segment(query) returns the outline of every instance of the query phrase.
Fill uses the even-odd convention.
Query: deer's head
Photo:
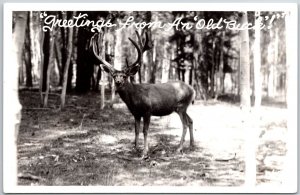
[[[127,82],[129,77],[135,75],[139,69],[141,64],[140,63],[142,54],[147,48],[143,46],[147,41],[148,43],[148,38],[146,35],[146,39],[144,44],[142,44],[139,34],[136,32],[137,36],[140,43],[139,45],[133,40],[129,37],[130,42],[133,44],[137,51],[137,58],[135,62],[130,65],[129,66],[128,62],[126,58],[126,68],[122,70],[117,70],[109,63],[102,58],[100,56],[97,51],[98,45],[97,41],[98,39],[99,34],[98,33],[94,35],[91,39],[91,45],[93,52],[94,56],[100,61],[102,66],[104,70],[112,76],[117,87],[121,87],[122,86]]]

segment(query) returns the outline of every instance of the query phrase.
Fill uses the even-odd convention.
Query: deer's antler
[[[135,31],[138,41],[138,43],[137,43],[130,38],[129,39],[135,47],[137,49],[138,55],[137,59],[133,64],[129,65],[128,66],[128,62],[126,62],[127,64],[127,72],[133,72],[135,74],[136,71],[140,68],[142,59],[142,54],[146,51],[150,49],[151,49],[151,45],[149,43],[149,38],[147,33],[145,33],[146,35],[145,40],[143,43],[141,36],[142,35],[139,35],[138,31]]]
[[[137,49],[138,55],[137,59],[134,63],[129,66],[129,67],[133,67],[140,63],[141,58],[142,54],[142,52],[140,48],[136,42],[130,38],[128,38],[135,47]]]
[[[101,62],[103,67],[106,72],[111,72],[109,73],[113,74],[115,70],[112,65],[100,57],[100,56],[97,51],[98,51],[97,48],[98,48],[98,44],[96,40],[98,40],[98,38],[99,34],[98,33],[94,34],[91,38],[90,43],[90,47],[92,47],[93,53],[96,58]]]
[[[149,40],[149,36],[147,32],[145,30],[140,36],[138,32],[139,31],[135,31],[136,34],[139,42],[140,47],[142,51],[142,53],[143,53],[148,50],[152,49],[152,45],[150,41]],[[142,35],[145,34],[145,39],[143,43],[141,36]]]

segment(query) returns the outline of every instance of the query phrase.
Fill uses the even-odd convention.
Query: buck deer
[[[190,146],[194,146],[193,127],[193,121],[186,112],[188,107],[194,99],[195,93],[193,88],[183,82],[172,82],[157,84],[136,84],[128,81],[128,77],[135,75],[140,67],[140,61],[142,54],[145,50],[146,42],[143,45],[139,44],[144,48],[140,48],[137,43],[130,38],[129,39],[136,49],[138,54],[137,59],[133,64],[129,65],[128,64],[124,70],[115,70],[112,65],[99,56],[97,50],[98,43],[94,40],[99,40],[94,37],[99,35],[95,34],[91,39],[91,46],[95,56],[100,62],[105,71],[109,73],[113,77],[116,87],[116,91],[125,103],[135,119],[135,146],[137,149],[139,135],[141,118],[143,117],[143,125],[144,143],[143,158],[148,154],[148,139],[147,139],[150,120],[151,116],[165,116],[174,112],[178,113],[182,123],[183,130],[178,151],[182,152],[185,136],[187,131],[187,127],[189,128],[190,138]],[[142,43],[139,35],[137,32],[138,40]]]

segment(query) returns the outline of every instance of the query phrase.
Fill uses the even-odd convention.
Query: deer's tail
[[[194,89],[193,90],[192,103],[193,104],[194,104],[196,95],[196,93]]]

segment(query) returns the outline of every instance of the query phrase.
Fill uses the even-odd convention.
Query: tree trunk
[[[234,88],[237,88],[237,95],[240,96],[241,94],[240,82],[241,78],[241,54],[240,49],[238,52],[239,60],[236,62],[239,63],[237,67],[238,71],[237,69],[238,76],[237,74],[238,79],[234,80],[236,81],[235,84],[236,87]]]
[[[30,20],[31,22],[30,12],[28,12],[27,26],[26,31],[25,45],[24,50],[25,63],[26,69],[26,87],[31,87],[33,86],[32,77],[32,67],[31,50],[31,40],[32,40],[30,32]]]
[[[69,70],[69,66],[71,62],[71,58],[73,49],[73,28],[69,28],[68,31],[68,38],[67,49],[66,64],[64,65],[63,82],[61,96],[61,109],[63,109],[65,105],[65,99],[67,87],[68,76]],[[76,14],[75,10],[72,14],[73,15],[75,15]],[[71,17],[72,19],[72,16]]]
[[[207,95],[203,87],[201,80],[201,74],[202,72],[201,67],[202,69],[201,64],[203,64],[202,60],[203,50],[203,46],[202,42],[203,36],[203,31],[201,30],[196,30],[195,34],[194,35],[193,57],[194,59],[194,78],[195,80],[194,87],[196,91],[196,98],[200,98],[201,96],[205,101],[206,99],[206,95]],[[203,17],[203,12],[200,12],[199,15]]]
[[[41,71],[42,77],[41,75],[42,88],[41,90],[43,94],[45,92],[46,88],[47,72],[49,64],[50,48],[50,41],[51,37],[50,36],[51,32],[49,30],[45,32],[44,33],[43,50],[43,67]],[[44,97],[42,100],[42,106],[44,103]]]
[[[95,91],[99,91],[98,85],[99,87],[99,80],[100,82],[100,87],[101,85],[100,94],[100,109],[103,109],[105,106],[105,86],[107,83],[104,79],[104,71],[102,70],[102,66],[94,66],[95,70],[96,69],[94,73],[95,84],[94,89]],[[101,33],[100,33],[98,37],[98,40],[96,40],[98,44],[98,50],[97,52],[102,59],[104,59],[109,62],[112,61],[107,58],[106,59],[106,54],[111,54],[109,49],[109,52],[108,50],[109,45],[108,47],[109,40],[108,42],[109,37],[107,32],[105,31]],[[100,80],[101,78],[101,82]]]
[[[145,82],[148,83],[151,81],[151,71],[154,67],[153,66],[153,51],[154,45],[152,45],[152,48],[148,50],[147,51],[145,56],[146,58],[146,62],[144,66],[145,68]],[[153,42],[152,41],[152,35],[151,30],[147,30],[149,31],[144,32],[148,34],[149,41]]]
[[[169,43],[165,43],[163,47],[164,47],[163,53],[162,68],[162,75],[161,82],[164,83],[168,82],[169,74],[170,64],[168,52]]]
[[[255,153],[256,149],[256,134],[254,129],[248,127],[252,124],[250,120],[250,108],[251,104],[250,97],[250,73],[249,50],[249,37],[248,30],[240,30],[240,39],[241,43],[240,50],[240,92],[241,102],[240,106],[241,110],[241,119],[242,123],[241,127],[244,132],[245,138],[244,136],[245,142],[245,163],[246,161],[245,168],[246,168],[245,173],[246,177],[245,184],[248,187],[255,187],[256,179],[256,157]],[[247,12],[242,12],[241,21],[241,25],[247,24],[248,22]],[[251,121],[254,122],[256,121]]]
[[[275,37],[274,33],[275,34],[273,29],[269,29],[270,41],[268,47],[268,53],[267,57],[268,63],[268,84],[267,93],[268,97],[274,97],[274,77],[275,71],[274,73],[275,59]]]
[[[215,88],[215,64],[216,60],[215,55],[216,51],[215,53],[215,40],[213,40],[212,53],[213,54],[212,59],[212,63],[210,73],[210,96],[213,97],[214,97],[215,93],[214,86]]]
[[[220,45],[220,55],[219,70],[218,75],[219,73],[219,86],[218,95],[222,94],[223,92],[224,94],[224,44],[225,34],[225,30],[223,30],[222,33]]]
[[[23,50],[25,39],[26,32],[27,20],[28,15],[27,12],[14,12],[15,17],[18,24],[14,29],[16,41],[18,41],[17,45],[22,46],[18,48],[16,48],[15,47],[18,58],[17,59],[17,64],[19,65],[18,70],[19,68],[19,79],[22,83],[24,79],[23,78]],[[15,32],[17,31],[22,31],[19,33]]]
[[[62,66],[60,74],[60,85],[62,85],[63,75],[64,66],[66,63],[66,61],[68,56],[67,45],[67,28],[62,27],[61,29],[60,27],[61,33],[62,45],[60,54],[61,64]],[[68,73],[67,90],[69,92],[70,92],[72,88],[72,83],[73,70],[73,66],[72,62],[69,66]],[[63,11],[59,13],[62,20],[65,20],[72,17],[73,16],[69,16],[68,18],[68,12]],[[76,27],[76,32],[78,32],[78,30]]]
[[[68,68],[67,87],[67,92],[71,92],[72,90],[72,79],[74,75],[73,74],[73,67],[72,58],[72,54],[71,57],[70,63]]]
[[[78,29],[80,28],[75,28],[73,34],[73,49],[71,59],[71,63],[73,67],[72,68],[72,77],[70,85],[70,87],[76,87],[75,83],[77,78],[76,79],[77,73],[77,61],[78,51],[77,53],[78,47]],[[67,86],[67,92],[68,90],[69,83]],[[73,91],[73,88],[72,89]]]
[[[145,67],[145,82],[148,83],[150,82],[151,78],[151,71],[153,68],[153,49],[149,50],[148,50],[146,54],[146,58],[145,62],[146,60]]]
[[[93,69],[94,63],[91,59],[92,59],[92,57],[88,51],[86,49],[89,39],[89,33],[86,29],[82,28],[78,28],[77,47],[77,62],[76,83],[76,91],[80,93],[85,93],[90,89],[91,85],[91,78],[93,73]]]
[[[153,44],[153,48],[151,54],[152,52],[152,62],[153,62],[149,72],[150,74],[150,78],[149,82],[151,83],[155,83],[156,78],[157,64],[157,56],[156,49],[157,51],[156,46],[156,41],[154,40]]]
[[[117,70],[121,70],[122,66],[121,68],[122,62],[122,58],[124,54],[123,53],[122,46],[123,34],[123,30],[117,30],[115,36],[115,42],[114,57],[115,55],[114,62],[114,68]],[[111,101],[114,102],[115,96],[115,84],[113,79],[112,78],[111,89]],[[121,21],[119,18],[117,23],[120,24],[121,22]]]
[[[43,105],[44,96],[43,95],[43,88],[44,74],[43,74],[45,66],[45,61],[44,44],[46,32],[42,32],[41,35],[41,39],[40,50],[41,52],[42,50],[41,55],[40,72],[39,70],[40,74],[39,87],[40,98],[40,105]]]
[[[48,50],[49,50],[49,56],[47,69],[46,76],[45,93],[43,104],[43,107],[47,107],[48,101],[49,92],[50,84],[50,80],[51,72],[54,62],[53,60],[54,56],[54,50],[55,34],[55,30],[53,29],[50,33],[49,42],[50,42]]]
[[[19,102],[18,95],[18,69],[22,64],[22,54],[24,43],[25,37],[26,21],[28,16],[27,12],[19,11],[14,11],[13,16],[15,19],[15,24],[12,36],[12,59],[7,60],[3,63],[10,63],[3,67],[3,79],[4,83],[3,88],[3,92],[5,96],[3,104],[3,110],[5,110],[5,114],[3,114],[3,129],[6,129],[4,138],[8,136],[12,138],[11,140],[4,139],[3,144],[7,146],[14,146],[8,150],[3,150],[3,156],[11,156],[8,161],[3,162],[3,169],[6,170],[5,175],[2,177],[6,178],[9,176],[14,176],[9,181],[5,183],[11,186],[17,185],[17,152],[16,148],[20,121],[21,120],[20,115],[21,106]],[[11,51],[4,51],[6,57],[6,54],[11,54]],[[9,85],[5,85],[5,83],[9,81],[10,81]],[[13,101],[13,105],[9,104]]]
[[[99,79],[98,77],[97,80],[100,79],[100,94],[101,92],[100,101],[100,108],[101,110],[104,109],[105,105],[105,84],[106,86],[107,82],[105,82],[105,77],[103,77],[107,74],[101,69],[103,68],[99,67],[98,73]],[[105,59],[106,52],[107,50],[107,54],[111,54],[111,50],[109,44],[106,44],[107,40],[107,34],[105,31],[105,34],[103,34],[102,44],[101,53],[102,58]]]
[[[144,72],[144,82],[148,83],[150,80],[150,72],[152,68],[153,62],[153,49],[148,49],[150,50],[147,50],[144,56],[145,58],[144,69],[143,74]],[[152,16],[152,12],[150,11],[146,11],[148,12],[144,12],[143,16],[143,20],[147,23],[151,22]],[[144,29],[143,30],[146,37],[147,34],[148,38],[150,44],[151,42],[151,44],[153,48],[152,41],[152,34],[151,29],[146,29],[148,28]]]
[[[40,71],[42,63],[42,53],[41,46],[43,33],[41,29],[40,20],[40,12],[31,11],[30,14],[30,27],[29,31],[30,35],[30,47],[32,70],[33,82],[36,83],[39,81],[40,77]]]
[[[62,59],[62,55],[61,50],[59,44],[59,42],[57,41],[55,41],[55,54],[57,61],[57,65],[59,73],[59,86],[62,86],[63,70]]]
[[[18,11],[14,11],[16,12],[13,12],[15,20],[15,26],[13,32],[13,48],[16,57],[12,60],[16,60],[15,64],[13,65],[17,65],[16,70],[18,70],[18,68],[22,67],[23,59],[23,49],[25,41],[26,33],[26,29],[28,16],[28,12]],[[18,80],[16,77],[16,81]],[[17,82],[16,85],[17,87]]]
[[[60,78],[60,82],[62,85],[63,81],[63,75],[64,65],[66,64],[67,52],[67,29],[63,27],[61,27],[60,30],[61,34],[60,32],[61,37],[62,47],[60,48],[61,50],[61,59],[62,69],[61,67],[62,73],[61,72],[62,77]],[[61,11],[60,13],[60,17],[62,20],[66,20],[67,19],[67,15],[65,11]]]
[[[176,39],[176,55],[177,61],[176,59],[177,64],[177,68],[178,80],[185,81],[184,72],[185,74],[184,66],[185,68],[184,63],[184,59],[182,59],[183,48],[182,44],[183,40],[182,42],[181,38],[177,38],[179,39]]]
[[[138,74],[136,75],[138,75],[138,79],[139,83],[142,83],[142,69],[145,69],[144,61],[144,57],[143,53],[144,55],[143,51],[141,57],[140,62],[140,66],[138,70]],[[141,44],[140,47],[141,48],[142,48]]]
[[[241,107],[245,107],[246,108],[251,106],[250,97],[250,71],[249,52],[249,37],[248,30],[241,30],[240,33],[241,44],[240,55],[240,89],[241,95],[240,93],[241,101]],[[243,12],[243,14],[241,20],[241,25],[248,23],[247,12]]]
[[[273,92],[274,96],[277,96],[277,85],[278,85],[277,81],[278,73],[277,69],[278,65],[278,54],[279,50],[278,52],[279,46],[279,37],[278,33],[279,29],[275,26],[274,27],[273,26],[275,35],[274,46],[274,59],[273,74],[274,74],[273,79]]]
[[[255,102],[254,104],[256,108],[259,108],[261,104],[262,92],[261,72],[261,59],[260,34],[260,12],[258,11],[256,12],[255,13],[255,34],[254,49],[253,53],[254,52],[253,56],[254,58],[254,86]]]

